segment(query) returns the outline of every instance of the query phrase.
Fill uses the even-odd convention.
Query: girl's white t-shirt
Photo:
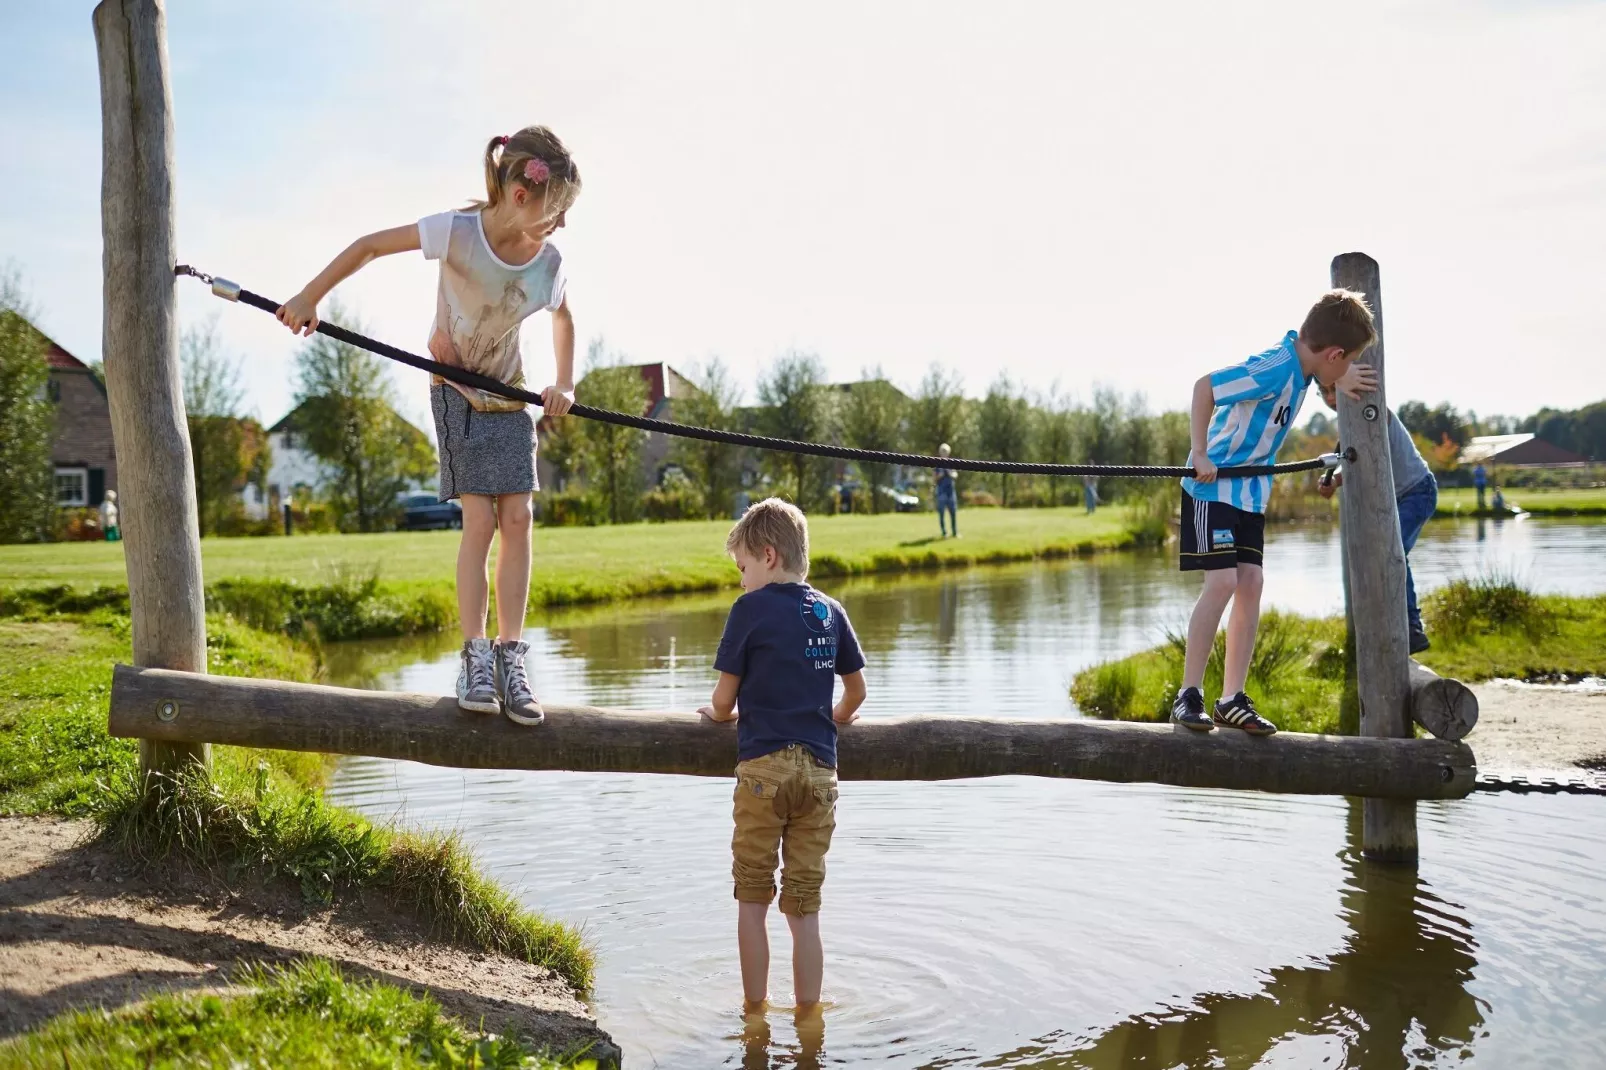
[[[519,338],[521,322],[540,309],[555,309],[563,303],[565,282],[561,253],[548,241],[533,258],[522,265],[507,264],[492,251],[478,210],[451,211],[425,217],[418,221],[421,251],[426,258],[441,261],[436,316],[428,348],[434,359],[483,374],[512,386],[522,386],[524,377]],[[524,408],[524,403],[451,382],[478,411],[514,411]],[[433,383],[449,382],[436,376]]]

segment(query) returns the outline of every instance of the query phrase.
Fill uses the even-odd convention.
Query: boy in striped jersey
[[[1272,486],[1271,476],[1217,478],[1218,467],[1273,464],[1313,380],[1356,398],[1376,388],[1375,370],[1352,362],[1376,341],[1376,327],[1362,294],[1333,289],[1311,308],[1300,330],[1288,332],[1279,345],[1244,362],[1204,376],[1195,384],[1191,413],[1191,450],[1188,461],[1196,476],[1182,479],[1181,570],[1205,572],[1204,586],[1189,622],[1183,678],[1172,709],[1173,722],[1201,732],[1219,725],[1265,736],[1277,731],[1244,692],[1260,614],[1265,510]],[[1228,600],[1234,604],[1227,631],[1222,699],[1207,714],[1202,689],[1209,653]]]

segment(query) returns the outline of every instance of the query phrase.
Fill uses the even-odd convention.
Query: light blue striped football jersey
[[[1303,373],[1295,346],[1297,331],[1289,331],[1280,345],[1238,364],[1210,374],[1210,380],[1216,407],[1207,434],[1207,455],[1217,467],[1272,464],[1297,416],[1312,378]],[[1187,476],[1181,480],[1183,488],[1198,501],[1219,501],[1252,513],[1265,513],[1273,479],[1269,475],[1243,478],[1222,478],[1207,485]],[[1191,452],[1187,464],[1194,464]]]

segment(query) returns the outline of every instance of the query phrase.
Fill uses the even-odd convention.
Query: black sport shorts
[[[1184,490],[1182,496],[1180,523],[1181,548],[1180,565],[1182,571],[1229,569],[1241,564],[1262,565],[1265,519],[1263,514],[1248,512],[1222,502],[1197,500]]]

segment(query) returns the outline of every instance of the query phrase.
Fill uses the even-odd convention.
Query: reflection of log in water
[[[1322,963],[1272,969],[1262,990],[1252,994],[1204,994],[1188,1006],[1134,1016],[1097,1035],[1049,1037],[999,1057],[998,1064],[1047,1070],[1109,1070],[1151,1067],[1253,1067],[1279,1043],[1301,1037],[1332,1037],[1343,1047],[1344,1059],[1338,1066],[1352,1070],[1391,1070],[1434,1060],[1437,1053],[1468,1053],[1488,1009],[1465,989],[1477,961],[1469,924],[1422,884],[1414,870],[1365,864],[1360,858],[1361,810],[1359,800],[1351,800],[1341,908],[1352,929],[1344,948]]]

